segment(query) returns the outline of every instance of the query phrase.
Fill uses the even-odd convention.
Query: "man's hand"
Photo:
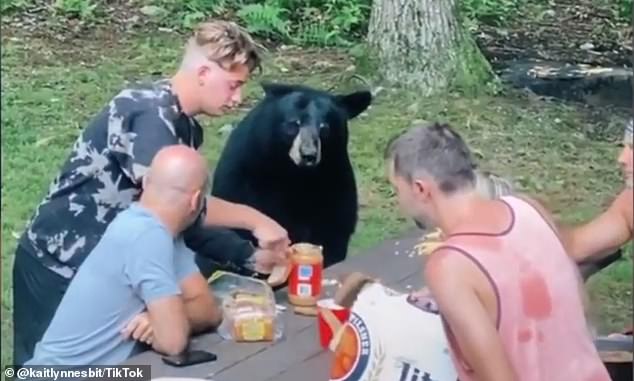
[[[131,338],[135,340],[143,342],[149,345],[153,344],[152,343],[153,335],[152,327],[147,312],[142,312],[134,317],[128,324],[121,332],[122,336],[126,339]]]
[[[282,251],[287,249],[290,243],[287,231],[275,221],[257,210],[249,206],[226,201],[214,196],[208,197],[207,210],[205,221],[205,225],[210,226],[224,226],[224,227],[250,230],[258,240],[260,248],[271,250],[278,250]]]
[[[288,248],[290,244],[287,231],[281,226],[274,221],[268,218],[264,218],[258,225],[256,225],[252,232],[254,236],[258,239],[259,247],[263,249],[273,251],[277,253],[284,253]]]
[[[417,291],[410,293],[409,297],[412,302],[424,309],[430,312],[438,313],[439,311],[438,306],[436,302],[433,298],[430,291],[428,287],[424,287]]]
[[[253,266],[253,270],[259,273],[264,274],[270,274],[276,265],[286,264],[288,261],[288,250],[271,250],[259,248],[254,252],[253,259],[254,263]]]

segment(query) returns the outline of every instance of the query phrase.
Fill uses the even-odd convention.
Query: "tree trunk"
[[[415,89],[425,96],[451,88],[474,89],[488,79],[493,71],[473,40],[463,29],[458,22],[456,0],[374,0],[368,35],[368,42],[370,53],[378,65],[379,76],[386,82]]]

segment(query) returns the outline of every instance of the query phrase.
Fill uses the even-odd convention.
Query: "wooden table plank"
[[[128,360],[124,364],[148,364],[152,366],[152,377],[164,376],[193,377],[208,377],[217,374],[242,362],[274,345],[281,344],[285,341],[279,341],[275,343],[238,343],[223,340],[216,332],[195,337],[190,342],[190,348],[196,350],[205,350],[218,354],[218,359],[214,362],[194,365],[180,368],[176,368],[162,363],[160,355],[153,351],[147,351]],[[285,334],[293,336],[299,331],[307,328],[314,319],[308,317],[295,315],[288,311],[280,316],[285,322]]]
[[[226,368],[214,376],[214,380],[221,381],[239,380],[251,377],[254,369],[258,370],[258,379],[267,379],[282,373],[288,368],[298,363],[302,363],[324,351],[318,344],[318,331],[315,317],[306,321],[307,325],[293,334],[287,336],[283,341],[276,343],[265,350],[257,353],[248,359],[248,366],[239,363],[230,368]],[[390,271],[382,271],[375,266],[381,265],[385,268],[385,262],[391,260],[392,253],[385,250],[390,249],[392,245],[388,243],[377,248],[371,252],[355,258],[346,266],[339,266],[331,271],[326,271],[328,277],[334,272],[356,270],[381,275],[384,283],[389,286],[396,286],[400,289],[406,290],[406,286],[421,281],[421,258],[416,256],[410,257],[406,255],[396,260],[392,266],[388,267]],[[330,297],[334,290],[329,288],[325,294]],[[412,242],[404,241],[398,245],[406,246]],[[329,363],[322,364],[329,369]]]
[[[322,351],[301,362],[295,364],[283,372],[267,379],[263,379],[263,381],[283,381],[314,380],[325,381],[329,380],[330,372],[330,365],[332,361],[333,355],[330,351]]]
[[[257,380],[262,380],[270,378],[281,373],[296,363],[305,361],[307,359],[318,354],[322,351],[318,343],[318,334],[316,325],[313,318],[313,322],[302,330],[286,337],[281,341],[263,351],[257,353],[250,357],[247,362],[237,364],[230,368],[224,370],[214,376],[214,381],[248,380],[252,379],[255,371],[257,374]]]
[[[313,350],[310,355],[304,357],[303,361],[298,361],[288,367],[281,372],[266,372],[273,373],[269,378],[262,377],[263,380],[271,381],[318,380],[328,380],[332,362],[333,354],[327,350],[323,350],[316,344],[317,328],[311,330],[315,339],[312,343]],[[392,284],[388,285],[396,290],[406,291],[408,286],[412,286],[412,288],[422,287],[423,283],[422,278],[419,273],[413,273]],[[237,367],[234,369],[241,369],[243,372],[227,372],[226,375],[232,377],[226,378],[219,378],[218,381],[247,379],[252,365],[256,369],[261,364],[255,364],[249,359],[249,366]],[[265,358],[269,351],[259,353],[259,358]],[[221,376],[225,376],[224,372]]]
[[[125,363],[138,365],[148,364],[152,365],[152,376],[192,377],[211,378],[216,381],[227,381],[239,379],[264,380],[302,363],[313,364],[306,361],[318,357],[322,351],[318,343],[316,321],[314,317],[307,317],[294,314],[290,305],[287,311],[282,314],[285,324],[285,337],[274,343],[236,343],[224,340],[216,333],[203,334],[192,339],[190,348],[210,351],[218,354],[218,360],[212,363],[201,364],[180,368],[173,367],[163,364],[160,355],[152,351],[145,352],[130,359]],[[397,285],[410,278],[420,278],[422,267],[421,258],[413,253],[413,246],[422,234],[419,230],[412,230],[403,235],[403,238],[385,241],[368,251],[351,257],[345,261],[324,270],[324,278],[331,279],[356,270],[379,278],[387,285]],[[276,300],[279,304],[288,305],[286,289],[276,291]],[[334,287],[324,287],[324,297],[331,297],[334,293]]]

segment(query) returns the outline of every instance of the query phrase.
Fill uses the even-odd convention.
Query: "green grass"
[[[591,140],[579,131],[593,126],[578,109],[548,103],[526,96],[515,94],[467,98],[456,95],[426,99],[392,90],[382,91],[369,112],[352,123],[350,149],[360,188],[361,219],[350,250],[354,254],[413,225],[401,217],[384,174],[382,151],[389,138],[408,127],[414,119],[444,119],[457,126],[477,153],[483,166],[517,180],[519,189],[542,196],[560,219],[571,222],[584,220],[598,213],[610,200],[622,183],[615,160],[619,149],[613,143]],[[137,37],[118,40],[118,36],[108,40],[85,41],[76,46],[53,44],[38,40],[3,40],[2,56],[2,364],[10,364],[12,343],[11,314],[11,272],[16,239],[65,158],[74,140],[93,113],[100,109],[127,79],[143,78],[154,72],[171,73],[179,59],[180,42],[169,36]],[[280,55],[272,55],[266,62],[264,78],[300,82],[322,87],[342,82],[340,73],[351,63],[345,55],[331,51],[290,51]],[[589,285],[603,331],[619,329],[632,320],[631,296],[632,286],[631,246],[627,258],[598,275]],[[242,112],[214,120],[204,119],[206,138],[203,150],[212,163],[216,159],[225,138],[218,130],[221,125],[238,120]],[[246,88],[246,101],[249,105],[262,94],[254,80]],[[615,115],[600,123],[613,124],[620,131],[620,119]],[[308,60],[329,61],[333,66],[307,64]]]

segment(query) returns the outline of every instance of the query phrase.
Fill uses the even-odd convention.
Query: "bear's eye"
[[[301,120],[290,120],[284,124],[284,129],[286,133],[290,135],[294,135],[298,133],[298,131],[301,126]]]
[[[320,123],[319,127],[320,129],[324,129],[328,127],[328,124],[324,122]]]

